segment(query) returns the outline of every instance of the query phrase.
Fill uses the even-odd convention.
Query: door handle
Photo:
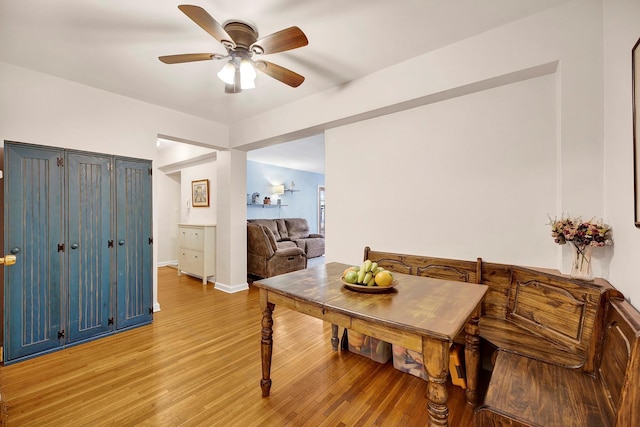
[[[4,257],[0,258],[0,264],[5,264],[3,265],[9,266],[14,265],[16,262],[16,256],[14,255],[7,255]]]
[[[76,249],[80,246],[76,243],[73,243],[71,246],[71,249]]]
[[[118,241],[118,244],[121,246],[123,246],[125,242],[125,241],[121,239],[121,240]]]
[[[14,255],[18,254],[20,251],[21,250],[17,247],[16,247],[12,249],[11,250],[10,252]]]

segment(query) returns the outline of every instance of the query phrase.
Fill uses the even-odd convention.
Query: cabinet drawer
[[[178,258],[178,264],[180,269],[183,270],[187,270],[188,262],[187,256],[186,255],[187,251],[181,248],[179,249]]]
[[[180,227],[179,232],[179,246],[182,248],[186,248],[198,251],[204,250],[205,230],[201,227]]]
[[[193,273],[199,275],[203,275],[204,269],[204,252],[181,249],[179,253],[179,268],[184,271]]]

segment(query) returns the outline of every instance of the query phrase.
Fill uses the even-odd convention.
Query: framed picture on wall
[[[635,214],[634,219],[636,227],[640,227],[640,138],[640,76],[640,38],[634,46],[632,50],[632,83],[633,105],[633,145],[634,167],[634,194]]]
[[[192,181],[192,207],[209,207],[209,180],[207,179]]]

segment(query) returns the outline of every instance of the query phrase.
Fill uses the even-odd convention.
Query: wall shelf
[[[295,192],[299,192],[300,190],[285,189],[284,192],[288,192],[292,193]]]
[[[272,208],[278,208],[282,206],[288,206],[284,204],[247,204],[247,206],[253,207]]]

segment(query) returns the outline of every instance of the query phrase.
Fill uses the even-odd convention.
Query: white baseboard
[[[170,267],[177,268],[178,263],[176,259],[175,261],[167,261],[159,262],[156,264],[157,268],[166,266]]]
[[[237,285],[230,286],[230,285],[223,284],[219,282],[215,282],[215,289],[228,293],[234,293],[246,290],[250,289],[249,288],[248,283],[245,283]]]

